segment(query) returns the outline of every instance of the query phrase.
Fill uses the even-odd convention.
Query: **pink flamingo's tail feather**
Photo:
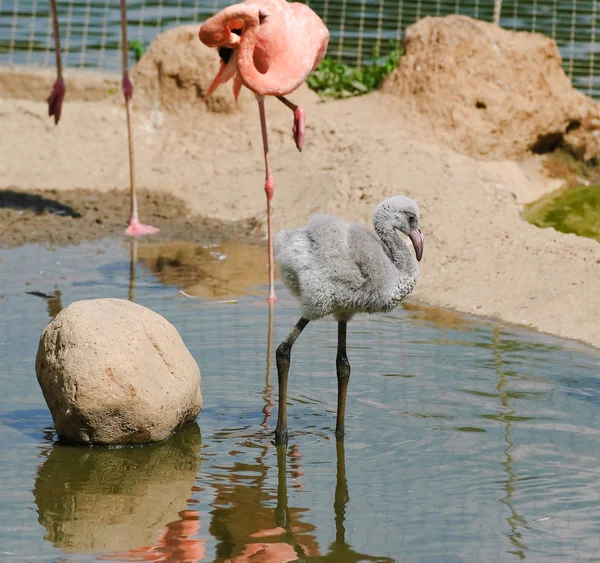
[[[220,68],[217,74],[210,85],[203,99],[205,101],[214,93],[218,86],[225,83],[229,80],[236,74],[236,69],[235,60],[232,56],[229,63],[226,64],[222,59],[220,62]],[[234,93],[235,91],[235,82],[234,84]]]
[[[237,103],[240,92],[243,84],[241,78],[237,72],[234,77],[233,88],[233,92],[236,103]]]

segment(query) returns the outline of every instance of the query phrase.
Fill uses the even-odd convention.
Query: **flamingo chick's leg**
[[[266,119],[264,104],[264,96],[256,96],[258,102],[264,151],[265,169],[266,173],[265,190],[267,201],[267,224],[268,246],[269,289],[268,303],[273,303],[276,299],[274,288],[274,270],[273,243],[271,219],[271,202],[274,192],[274,184],[272,175],[270,172],[268,156],[269,151],[267,134]]]
[[[127,120],[128,146],[129,154],[130,190],[130,217],[127,229],[125,231],[126,235],[131,236],[140,236],[159,232],[158,228],[140,223],[138,216],[137,201],[137,196],[135,188],[135,170],[134,151],[131,120],[131,107],[133,92],[133,86],[129,78],[128,71],[128,54],[127,31],[126,0],[120,0],[121,12],[122,47],[123,67],[122,88],[125,100]]]
[[[277,458],[277,466],[278,470],[277,479],[277,504],[274,515],[275,525],[286,531],[290,532],[290,522],[287,489],[287,478],[286,457],[287,453],[285,444],[279,444],[276,446]]]
[[[277,99],[293,111],[294,115],[294,122],[292,131],[295,142],[298,149],[301,153],[304,141],[305,125],[306,115],[303,108],[294,104],[283,96],[277,96]]]
[[[347,321],[338,321],[338,344],[336,362],[338,385],[338,399],[336,429],[336,437],[341,440],[344,435],[344,429],[345,411],[347,387],[349,381],[351,368],[346,353],[346,337]]]
[[[345,458],[345,446],[343,440],[336,440],[336,481],[334,497],[334,512],[336,516],[336,543],[341,544],[345,544],[345,530],[344,526],[346,507],[349,501],[349,495],[346,475]]]
[[[278,400],[278,416],[275,434],[275,440],[276,444],[287,444],[288,437],[287,432],[287,384],[291,355],[291,350],[293,345],[310,320],[301,317],[289,335],[279,346],[276,351],[276,361],[278,376],[279,395]]]
[[[50,5],[52,16],[53,29],[55,46],[56,63],[57,77],[47,101],[48,105],[48,116],[54,116],[54,121],[57,126],[61,116],[62,106],[66,91],[66,88],[62,74],[62,64],[61,57],[60,36],[56,0],[50,0]]]

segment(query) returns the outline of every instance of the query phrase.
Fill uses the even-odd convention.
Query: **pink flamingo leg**
[[[51,93],[47,100],[48,106],[48,114],[50,117],[54,116],[54,121],[57,126],[61,116],[62,106],[66,91],[66,88],[62,73],[61,49],[60,44],[60,36],[56,0],[50,0],[50,5],[52,16],[53,28],[55,47],[57,78],[53,86]]]
[[[260,118],[264,152],[266,178],[265,185],[265,190],[267,201],[267,223],[268,245],[269,288],[268,304],[276,301],[274,286],[274,269],[273,242],[271,220],[271,203],[274,193],[274,183],[272,174],[270,173],[268,155],[269,150],[268,143],[266,123],[266,118],[264,104],[264,96],[256,96],[258,102]]]
[[[123,70],[122,87],[125,100],[127,120],[128,146],[129,152],[130,188],[130,218],[125,234],[129,236],[141,236],[158,232],[158,228],[140,223],[138,216],[137,197],[135,185],[134,151],[132,130],[131,123],[131,107],[133,92],[133,86],[129,78],[128,71],[127,30],[126,0],[120,0],[121,10],[122,49],[123,65]]]
[[[293,111],[294,115],[294,122],[292,131],[295,142],[298,149],[301,153],[304,141],[305,125],[306,115],[303,108],[294,104],[283,96],[278,96],[276,98]]]

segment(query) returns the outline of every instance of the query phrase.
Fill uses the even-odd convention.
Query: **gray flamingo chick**
[[[279,389],[278,416],[275,434],[277,443],[287,443],[287,383],[292,346],[309,321],[332,315],[338,322],[338,344],[336,361],[338,386],[336,437],[343,438],[346,394],[350,373],[350,366],[346,353],[346,336],[347,322],[358,313],[387,312],[400,303],[415,287],[419,273],[418,261],[422,258],[424,240],[419,225],[419,208],[413,200],[403,196],[394,196],[378,204],[373,215],[374,233],[360,225],[348,223],[331,215],[320,214],[312,216],[304,228],[280,231],[275,240],[275,256],[280,268],[282,280],[293,295],[299,299],[302,315],[292,331],[276,350]],[[397,232],[405,233],[411,241],[415,251],[415,256]]]

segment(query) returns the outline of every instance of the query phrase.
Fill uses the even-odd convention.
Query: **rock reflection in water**
[[[230,242],[207,247],[188,242],[174,241],[154,244],[146,243],[140,244],[137,249],[137,259],[154,273],[163,285],[175,285],[188,294],[206,298],[232,298],[247,293],[250,289],[264,284],[267,267],[264,248],[260,246]]]
[[[168,547],[168,540],[180,536],[182,530],[193,532],[198,523],[186,513],[188,502],[200,464],[201,435],[197,423],[192,423],[182,428],[167,442],[139,447],[118,448],[69,446],[58,443],[42,453],[46,458],[39,467],[33,491],[39,514],[38,522],[48,530],[44,538],[58,548],[69,553],[115,552],[148,546]],[[181,549],[181,540],[171,548]]]

